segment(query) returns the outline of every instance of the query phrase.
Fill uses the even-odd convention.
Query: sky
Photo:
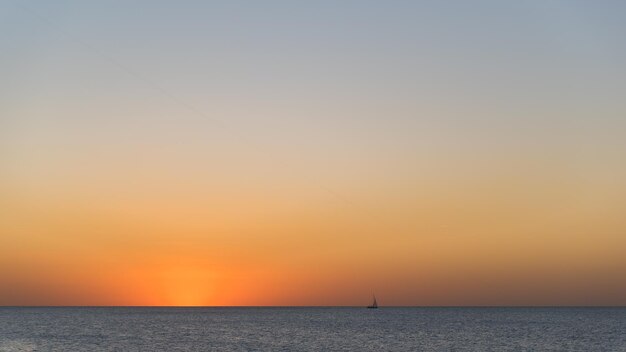
[[[248,1],[5,1],[0,3],[0,305],[368,305],[374,292],[380,305],[626,305],[626,88],[626,3],[619,1]]]

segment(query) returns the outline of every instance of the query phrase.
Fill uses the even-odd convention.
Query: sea
[[[382,307],[378,309],[367,309],[359,307],[164,307],[0,307],[0,351],[457,351],[626,351],[626,308],[552,308],[538,307],[534,308],[422,307]]]

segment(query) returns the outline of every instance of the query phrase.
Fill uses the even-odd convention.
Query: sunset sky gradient
[[[381,305],[626,305],[626,23],[625,1],[308,1],[182,1],[41,1],[0,1],[0,305],[367,305],[375,292]]]

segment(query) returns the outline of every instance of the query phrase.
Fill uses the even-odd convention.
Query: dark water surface
[[[375,310],[360,308],[137,308],[131,307],[85,308],[32,308],[0,307],[0,351],[586,351],[626,351],[626,308],[382,308]]]

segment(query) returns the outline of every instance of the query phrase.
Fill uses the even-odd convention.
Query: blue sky
[[[131,261],[144,249],[135,243],[152,243],[155,259],[169,256],[173,242],[191,257],[210,247],[277,273],[278,280],[288,277],[275,267],[303,269],[302,277],[330,290],[337,283],[367,287],[366,280],[351,282],[353,267],[383,271],[393,278],[389,293],[398,304],[418,304],[412,297],[426,279],[426,301],[435,304],[489,303],[496,293],[476,289],[472,303],[450,293],[474,289],[469,283],[492,278],[505,292],[507,287],[546,287],[524,302],[514,292],[497,302],[534,304],[593,301],[624,304],[626,288],[616,277],[626,266],[622,256],[626,191],[626,3],[619,1],[254,1],[1,1],[0,6],[0,222],[0,256],[37,287],[32,253],[45,242],[51,249],[34,260],[59,269],[59,278],[85,260],[94,242],[105,253]],[[338,271],[333,283],[305,271],[319,261]],[[285,302],[268,294],[263,302],[311,303],[298,293]],[[618,287],[610,292],[588,283],[599,278]],[[368,244],[383,236],[389,240],[384,248]],[[562,301],[553,292],[581,292]],[[455,277],[458,266],[471,271],[466,277]],[[355,304],[348,294],[335,303]],[[569,276],[575,267],[587,281]],[[378,225],[366,227],[373,212]],[[192,276],[205,271],[190,264]],[[238,304],[245,301],[223,298],[220,302]],[[423,267],[442,275],[430,277]],[[92,268],[107,267],[96,260]],[[549,274],[563,279],[552,283]]]

